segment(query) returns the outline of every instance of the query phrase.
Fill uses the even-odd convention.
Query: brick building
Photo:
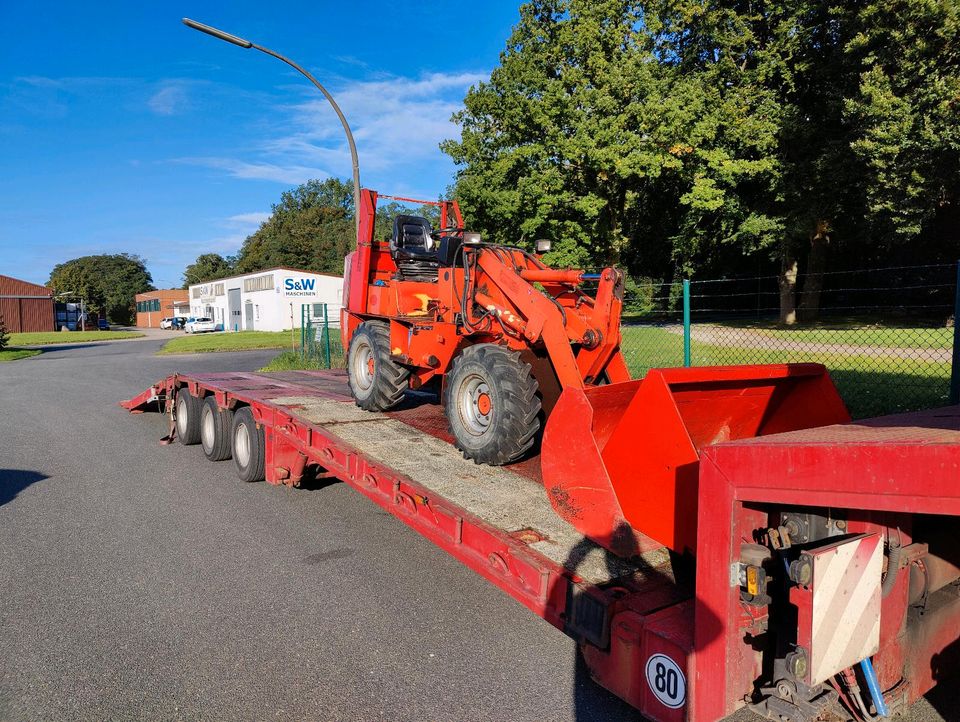
[[[49,288],[6,276],[0,274],[0,312],[10,333],[29,332],[40,332],[55,331],[53,291]]]
[[[142,328],[159,328],[161,319],[178,315],[185,315],[189,308],[188,290],[176,289],[163,289],[135,295],[136,315],[136,326]]]

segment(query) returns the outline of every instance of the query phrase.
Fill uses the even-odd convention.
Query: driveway
[[[238,482],[231,462],[208,463],[199,447],[159,446],[166,424],[160,415],[131,416],[116,405],[174,370],[205,372],[257,369],[268,361],[275,351],[169,357],[153,355],[163,340],[48,349],[37,357],[0,366],[0,720],[190,719],[405,720],[638,720],[630,708],[589,681],[576,663],[575,643],[343,484],[307,491]],[[941,720],[928,706],[915,719]]]

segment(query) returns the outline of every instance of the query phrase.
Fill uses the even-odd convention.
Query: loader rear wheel
[[[348,355],[348,372],[349,386],[357,406],[369,411],[383,411],[393,408],[401,402],[408,384],[409,370],[393,361],[390,355],[390,336],[389,327],[385,322],[367,321],[359,325],[351,340]]]
[[[176,396],[175,408],[176,414],[176,430],[180,443],[186,445],[194,445],[200,442],[200,412],[201,402],[185,388],[180,388]]]
[[[233,423],[233,412],[228,409],[221,409],[217,404],[215,397],[211,395],[205,398],[201,408],[200,417],[200,434],[202,448],[208,460],[215,461],[225,460],[231,458],[231,435]]]
[[[489,465],[503,465],[519,459],[534,445],[540,426],[541,403],[537,394],[538,388],[529,364],[522,362],[519,353],[495,344],[477,344],[466,349],[455,359],[447,376],[444,397],[445,411],[456,446],[466,458]]]
[[[233,414],[232,443],[232,453],[240,480],[246,482],[254,482],[263,480],[265,476],[265,442],[263,428],[258,426],[249,407],[242,407]]]

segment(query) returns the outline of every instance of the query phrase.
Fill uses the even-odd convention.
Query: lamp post
[[[205,24],[183,17],[182,22],[189,27],[245,49],[254,49],[278,59],[295,69],[310,81],[324,96],[330,104],[337,115],[343,127],[350,150],[352,162],[355,225],[359,234],[360,196],[360,183],[358,154],[352,133],[344,115],[332,96],[308,71],[292,60],[272,50]]]

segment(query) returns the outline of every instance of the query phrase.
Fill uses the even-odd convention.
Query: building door
[[[224,322],[225,330],[239,330],[241,326],[241,292],[240,288],[228,289],[228,302],[229,318]]]
[[[246,320],[245,330],[251,331],[254,330],[254,310],[253,305],[250,301],[245,304],[245,322]]]

